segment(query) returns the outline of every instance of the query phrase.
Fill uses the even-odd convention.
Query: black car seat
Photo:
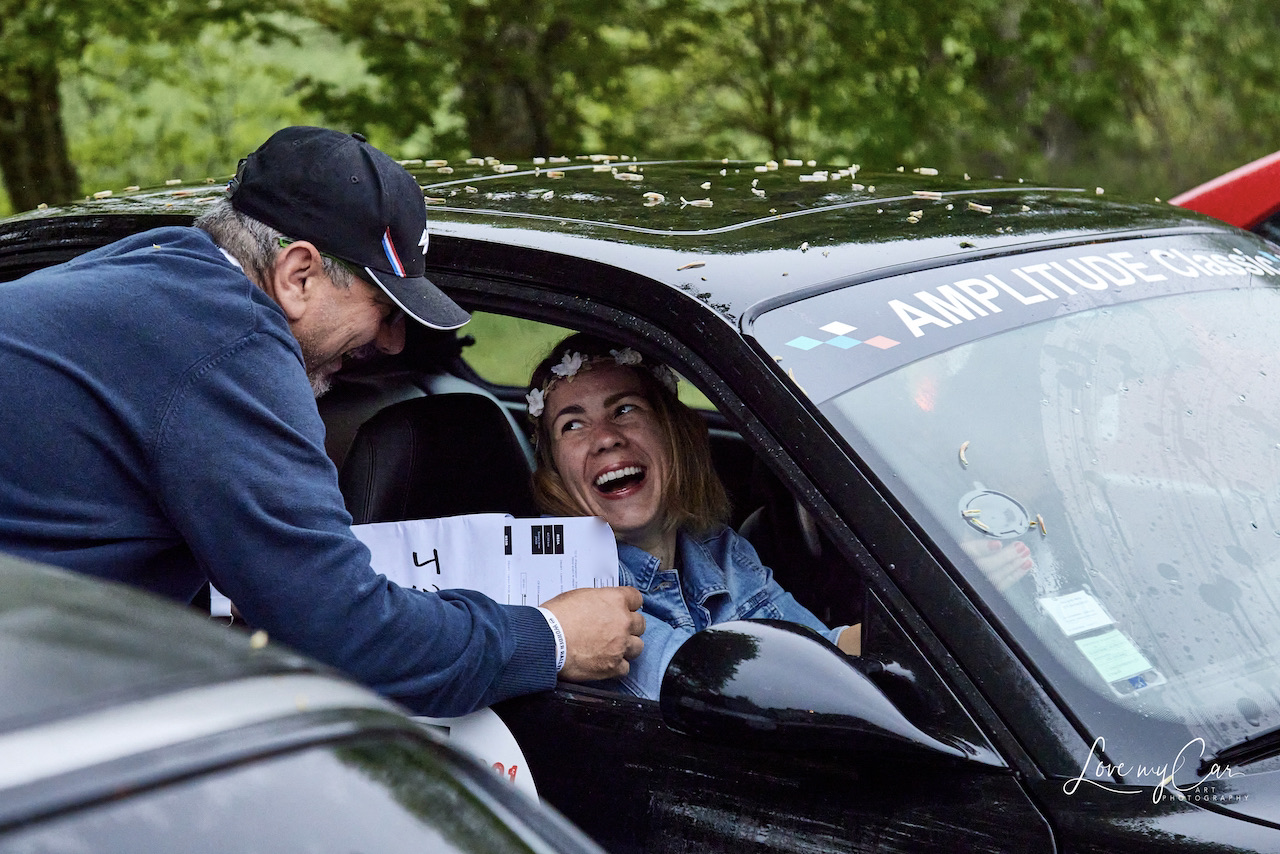
[[[338,470],[342,471],[356,433],[364,423],[385,408],[410,399],[456,392],[482,394],[507,411],[489,389],[473,379],[464,379],[471,372],[461,354],[475,340],[452,331],[432,330],[415,323],[406,325],[404,351],[394,355],[379,355],[347,363],[334,378],[332,389],[316,401],[326,428],[325,448]],[[533,451],[528,438],[514,416],[507,413],[509,430],[524,451],[528,466],[532,467]]]
[[[405,400],[384,408],[358,428],[338,474],[340,486],[354,523],[397,521],[485,512],[505,512],[517,516],[539,516],[532,494],[530,458],[505,409],[493,397],[471,392],[443,393]]]
[[[326,425],[326,451],[337,467],[342,470],[358,429],[376,413],[399,402],[426,396],[465,392],[485,396],[501,407],[500,400],[489,391],[472,382],[447,373],[423,373],[419,371],[401,370],[343,377],[331,392],[318,399],[317,404]],[[513,415],[502,406],[511,433],[521,447],[530,468],[533,462],[533,450],[528,438],[518,425]]]
[[[755,547],[763,565],[771,567],[777,582],[829,626],[851,624],[862,620],[863,596],[857,577],[822,531],[811,513],[763,463],[757,460],[753,467],[750,480],[751,504],[757,508],[747,515],[737,531]]]

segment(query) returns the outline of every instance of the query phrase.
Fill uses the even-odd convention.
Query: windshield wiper
[[[1220,772],[1228,766],[1246,765],[1269,758],[1280,755],[1280,726],[1276,726],[1224,748],[1212,756],[1203,759],[1197,771],[1199,775],[1211,774],[1215,764]]]

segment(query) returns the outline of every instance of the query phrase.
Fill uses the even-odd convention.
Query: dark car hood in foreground
[[[0,555],[0,684],[4,685],[5,701],[0,707],[0,734],[105,707],[142,700],[180,690],[264,675],[319,672],[317,665],[269,643],[259,648],[243,630],[227,628],[155,597],[118,584],[110,584]]]

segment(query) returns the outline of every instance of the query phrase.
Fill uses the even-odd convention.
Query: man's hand
[[[564,631],[568,657],[559,677],[569,681],[591,681],[622,676],[629,672],[629,660],[638,656],[643,647],[644,617],[637,612],[642,603],[641,593],[633,587],[614,587],[610,588],[581,588],[564,592],[541,604],[555,615]]]

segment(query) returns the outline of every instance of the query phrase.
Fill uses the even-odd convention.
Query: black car
[[[685,643],[654,702],[572,684],[494,707],[516,739],[539,794],[611,851],[1088,851],[1280,849],[1280,527],[1280,247],[1182,208],[1112,199],[1101,190],[949,178],[922,167],[878,174],[806,163],[648,163],[604,156],[516,164],[411,162],[429,202],[428,275],[477,316],[458,335],[412,330],[403,354],[349,367],[320,406],[353,519],[364,522],[498,510],[532,516],[522,380],[543,345],[569,329],[599,332],[666,358],[703,396],[718,467],[735,503],[735,520],[783,585],[829,625],[862,623],[863,656],[851,660],[822,640],[785,625],[753,622],[716,626]],[[152,225],[188,222],[218,187],[143,190],[13,217],[0,224],[0,272],[10,277]],[[984,572],[987,556],[1021,542],[1034,569],[1007,587]],[[543,330],[531,354],[510,352],[511,328]],[[443,452],[406,460],[406,436]]]
[[[599,854],[599,849],[551,810],[539,806],[490,769],[436,739],[385,700],[256,634],[220,625],[156,596],[0,556],[0,851],[11,852],[310,852],[399,851]]]

